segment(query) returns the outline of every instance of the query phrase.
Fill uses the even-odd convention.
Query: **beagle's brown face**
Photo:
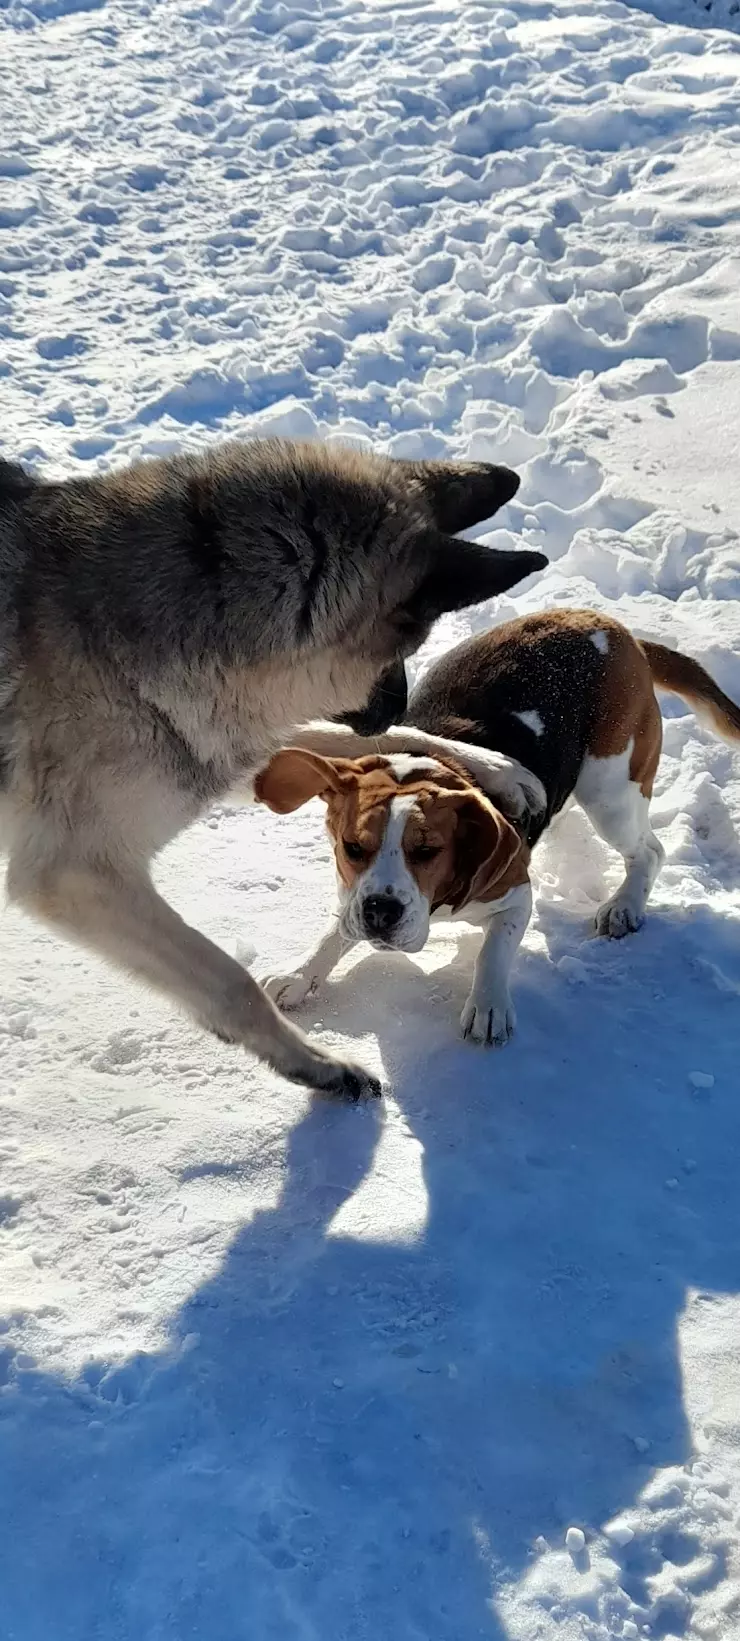
[[[349,940],[367,939],[377,947],[418,952],[427,941],[430,913],[443,905],[459,911],[468,902],[493,900],[527,876],[524,849],[517,831],[470,782],[463,771],[430,758],[406,754],[368,756],[357,760],[328,759],[295,748],[279,752],[255,782],[256,797],[278,813],[289,813],[317,795],[327,803],[327,825],[334,844],[340,891],[342,925]]]

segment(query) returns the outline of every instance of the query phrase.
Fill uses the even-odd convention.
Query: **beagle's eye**
[[[410,854],[410,860],[416,864],[421,864],[430,861],[440,853],[440,847],[427,844],[415,847]]]
[[[343,845],[346,856],[349,861],[355,863],[360,863],[366,859],[366,851],[355,841],[344,839]]]

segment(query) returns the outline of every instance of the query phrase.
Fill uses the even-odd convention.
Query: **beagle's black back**
[[[541,613],[509,622],[466,641],[436,663],[412,693],[404,721],[429,733],[486,748],[516,758],[540,779],[547,795],[547,809],[529,824],[527,840],[532,847],[573,792],[590,743],[607,662],[593,635],[599,620],[589,619],[590,631],[573,626],[571,612]]]

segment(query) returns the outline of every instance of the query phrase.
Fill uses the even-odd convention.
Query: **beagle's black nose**
[[[403,904],[393,896],[379,894],[370,896],[363,903],[363,921],[367,934],[372,938],[385,937],[393,930],[402,918],[404,910]]]

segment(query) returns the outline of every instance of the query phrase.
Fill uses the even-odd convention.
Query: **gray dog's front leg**
[[[380,1083],[360,1066],[337,1059],[329,1051],[316,1045],[284,1018],[257,982],[221,949],[183,921],[158,894],[146,874],[110,872],[84,861],[45,864],[41,873],[17,859],[9,864],[8,888],[11,899],[179,1002],[209,1030],[227,1041],[239,1043],[285,1077],[326,1095],[349,1099],[380,1094]]]
[[[526,814],[537,815],[546,807],[546,795],[538,778],[517,761],[497,752],[430,734],[411,725],[395,725],[382,734],[367,739],[358,735],[345,725],[316,721],[292,730],[285,744],[330,757],[358,758],[372,753],[389,754],[403,752],[428,756],[447,755],[457,760],[494,804],[515,819],[522,819]]]

